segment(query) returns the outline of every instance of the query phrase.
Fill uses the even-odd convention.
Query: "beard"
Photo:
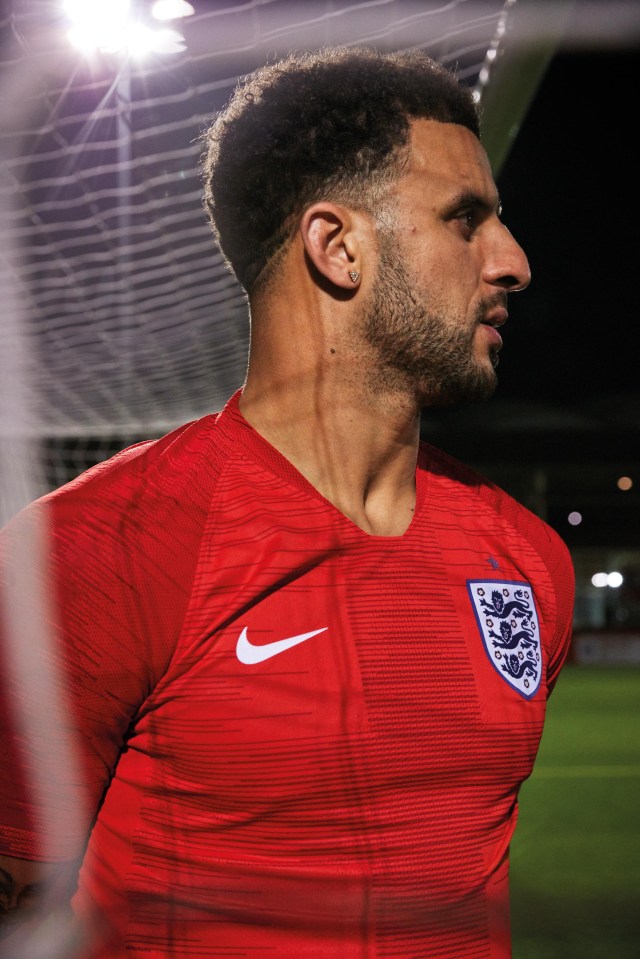
[[[443,304],[429,304],[417,291],[405,269],[396,240],[392,237],[382,237],[381,242],[378,276],[371,296],[363,311],[363,330],[366,342],[375,353],[374,376],[378,387],[388,390],[405,392],[412,388],[420,407],[440,407],[485,400],[493,394],[497,385],[495,370],[498,360],[497,350],[491,353],[491,363],[480,362],[474,354],[474,342],[478,326],[489,307],[494,304],[489,301],[480,304],[473,319],[466,317],[458,319],[447,312]]]

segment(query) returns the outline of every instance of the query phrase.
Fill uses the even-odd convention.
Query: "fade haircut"
[[[205,188],[204,203],[220,247],[230,266],[249,294],[270,277],[275,256],[291,236],[305,208],[321,199],[346,203],[373,214],[383,186],[400,173],[408,144],[411,121],[420,118],[462,125],[479,137],[479,117],[471,89],[458,80],[453,72],[420,52],[384,54],[368,48],[328,48],[309,54],[293,54],[279,62],[260,68],[239,83],[229,102],[206,133],[207,150],[202,169]]]

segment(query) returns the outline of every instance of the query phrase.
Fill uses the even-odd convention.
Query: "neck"
[[[239,405],[247,421],[301,472],[321,494],[365,532],[384,536],[401,535],[409,527],[415,505],[415,471],[419,433],[419,409],[406,396],[373,389],[366,357],[356,357],[337,336],[317,333],[324,324],[298,321],[299,325],[309,327],[303,335],[294,335],[290,316],[282,324],[273,310],[268,317],[254,317],[248,376]]]

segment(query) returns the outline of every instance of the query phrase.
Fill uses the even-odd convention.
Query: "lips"
[[[508,315],[507,310],[503,307],[496,307],[488,312],[482,321],[482,325],[487,325],[496,329],[502,326],[507,321]]]
[[[489,311],[481,321],[481,326],[486,330],[486,337],[491,348],[495,351],[499,350],[502,346],[503,342],[498,330],[506,321],[508,317],[507,310],[503,307],[495,307]]]
[[[486,332],[486,337],[490,345],[493,349],[497,349],[501,348],[503,343],[502,338],[496,327],[493,324],[483,321],[482,325]]]

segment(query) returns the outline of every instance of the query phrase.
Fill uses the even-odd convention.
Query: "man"
[[[363,48],[292,57],[248,77],[209,131],[204,194],[222,249],[249,296],[252,343],[246,382],[222,411],[122,453],[30,508],[49,522],[59,658],[80,750],[88,843],[73,904],[78,917],[101,932],[86,954],[103,957],[428,957],[432,959],[509,956],[508,855],[520,785],[532,771],[549,695],[568,649],[574,583],[567,549],[550,528],[485,479],[418,439],[421,409],[491,395],[509,295],[530,282],[526,257],[503,223],[471,93],[443,68],[421,55],[381,55]],[[15,750],[3,781],[3,867],[18,893],[26,882],[17,875],[45,842],[17,776]],[[83,851],[70,839],[52,859],[73,861]],[[23,516],[4,535],[10,544],[19,538]]]

